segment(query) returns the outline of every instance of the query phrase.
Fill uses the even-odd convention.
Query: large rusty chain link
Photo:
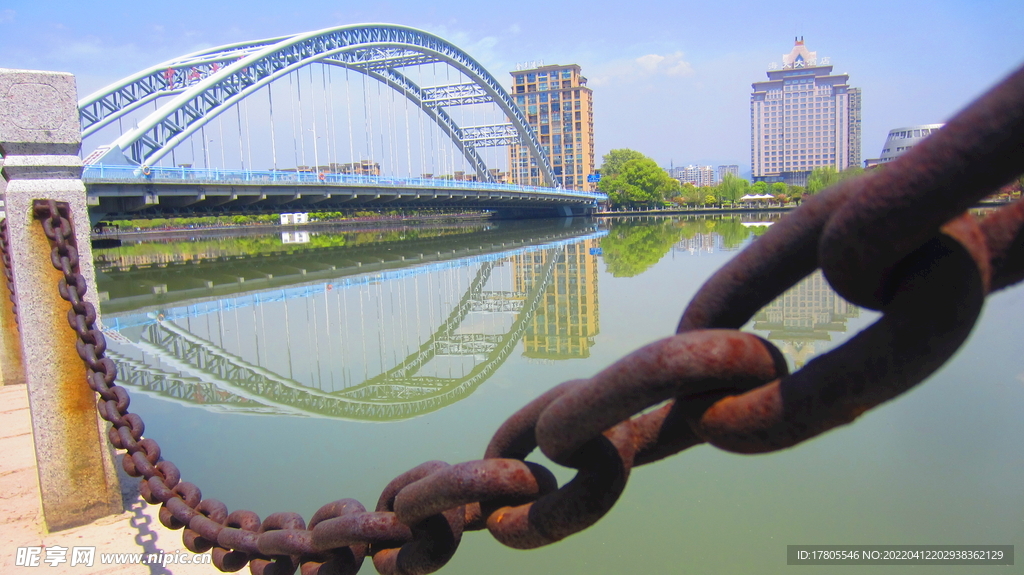
[[[1024,279],[1024,204],[1020,200],[979,221],[964,210],[1024,170],[1024,72],[1021,68],[900,159],[862,177],[842,182],[805,202],[729,262],[704,284],[684,312],[676,334],[633,352],[591,378],[564,382],[535,399],[499,426],[482,459],[453,465],[433,460],[404,473],[385,487],[373,512],[347,498],[320,507],[307,525],[297,513],[275,513],[262,520],[252,511],[229,511],[223,503],[207,498],[161,455],[157,442],[145,437],[142,419],[130,412],[126,389],[115,384],[117,368],[104,354],[106,345],[92,305],[83,299],[87,284],[78,270],[78,254],[67,209],[51,201],[37,201],[36,212],[52,245],[51,263],[64,274],[58,285],[61,296],[72,304],[68,316],[101,416],[110,423],[109,441],[126,454],[121,463],[128,474],[142,478],[140,490],[147,502],[161,504],[160,521],[171,529],[184,529],[184,546],[196,553],[210,551],[219,570],[236,571],[248,564],[254,575],[301,572],[320,575],[356,573],[368,554],[381,574],[417,575],[438,571],[453,555],[465,530],[486,529],[504,545],[528,549],[558,541],[595,523],[611,508],[623,490],[631,470],[704,442],[742,454],[787,448],[855,418],[863,412],[906,391],[940,367],[961,345],[977,320],[986,294]],[[883,312],[879,321],[791,375],[782,355],[771,342],[738,330],[753,314],[820,266],[837,293],[856,304]],[[560,488],[550,470],[524,459],[537,447],[552,461],[579,470],[575,478]]]

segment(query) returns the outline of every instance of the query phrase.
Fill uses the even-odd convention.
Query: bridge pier
[[[80,259],[79,265],[89,287],[84,298],[97,306],[85,187],[80,179],[82,167],[78,154],[81,139],[74,76],[62,73],[0,69],[0,152],[5,157],[0,180],[6,184],[4,195],[16,317],[6,298],[0,306],[0,323],[4,346],[12,355],[3,357],[4,384],[25,382],[27,387],[44,523],[50,532],[89,523],[98,518],[123,512],[118,479],[114,467],[112,450],[106,439],[107,424],[97,416],[95,394],[86,383],[86,369],[75,349],[76,334],[68,326],[67,312],[70,304],[59,297],[56,284],[63,275],[50,264],[50,246],[39,222],[34,219],[33,203],[39,198],[68,202]]]

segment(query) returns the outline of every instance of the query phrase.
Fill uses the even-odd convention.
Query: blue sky
[[[515,3],[389,0],[353,3],[324,1],[219,3],[187,0],[170,3],[0,0],[0,67],[68,71],[77,75],[82,96],[143,68],[201,48],[355,23],[384,22],[417,27],[450,40],[479,61],[507,86],[516,62],[543,60],[545,64],[579,63],[594,90],[596,153],[600,156],[614,148],[634,148],[663,164],[736,163],[749,172],[750,139],[749,102],[750,83],[764,79],[766,67],[791,49],[795,35],[803,35],[809,49],[830,58],[837,72],[850,74],[850,84],[863,90],[863,158],[877,157],[889,128],[943,121],[1024,61],[1024,3],[1019,0],[940,0],[779,3],[757,2],[600,2],[527,0]]]

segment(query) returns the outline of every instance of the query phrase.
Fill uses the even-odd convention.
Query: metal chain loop
[[[8,288],[9,298],[12,308],[13,316],[16,324],[19,322],[14,283],[12,262],[10,252],[10,240],[8,223],[5,217],[0,222],[0,263],[2,263],[4,273],[4,277]]]
[[[183,533],[184,546],[196,553],[210,551],[217,569],[233,573],[248,564],[255,575],[301,572],[305,575],[352,575],[369,552],[380,574],[420,575],[439,570],[453,555],[465,530],[487,528],[503,545],[530,549],[558,541],[595,523],[616,503],[634,466],[650,463],[703,442],[745,454],[784,449],[854,419],[863,412],[901,394],[938,369],[963,343],[977,318],[987,294],[1024,280],[1024,201],[1017,201],[980,221],[962,212],[1024,168],[1024,72],[1021,68],[900,159],[868,175],[841,183],[811,198],[723,266],[690,301],[675,335],[633,352],[591,378],[564,382],[536,398],[502,424],[491,440],[482,460],[451,465],[433,460],[402,474],[386,486],[373,513],[348,498],[322,506],[307,525],[296,513],[277,513],[262,520],[252,511],[233,511],[182,479],[178,468],[163,458],[138,415],[128,412],[130,395],[116,383],[117,365],[105,356],[106,340],[95,326],[96,309],[83,298],[86,288],[67,205],[38,199],[34,209],[51,244],[50,263],[63,274],[57,291],[72,306],[67,315],[101,417],[112,424],[107,435],[113,447],[126,451],[121,464],[130,475],[141,478],[140,493],[147,502],[160,505],[160,522]],[[820,266],[839,294],[859,305],[883,311],[881,320],[791,375],[780,352],[768,341],[737,331],[757,311]],[[550,470],[524,459],[538,446],[551,460],[579,470],[574,480],[559,488]],[[0,257],[9,286],[14,291],[5,222],[0,222]]]

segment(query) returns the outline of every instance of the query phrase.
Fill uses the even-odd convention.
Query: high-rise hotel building
[[[818,60],[815,52],[809,52],[800,37],[789,54],[783,55],[782,67],[771,64],[767,81],[752,83],[751,106],[751,162],[754,181],[781,181],[794,185],[805,185],[808,176],[815,167],[831,166],[840,171],[850,166],[859,166],[861,153],[861,90],[849,87],[847,74],[833,74],[827,58]]]
[[[594,159],[592,90],[586,87],[587,79],[582,76],[579,65],[549,65],[510,72],[513,79],[511,95],[537,134],[542,151],[547,154],[556,179],[553,185],[570,189],[593,191],[597,185],[586,180],[594,172]],[[524,185],[543,185],[538,164],[526,145],[511,145],[509,149],[509,172],[512,183]]]

